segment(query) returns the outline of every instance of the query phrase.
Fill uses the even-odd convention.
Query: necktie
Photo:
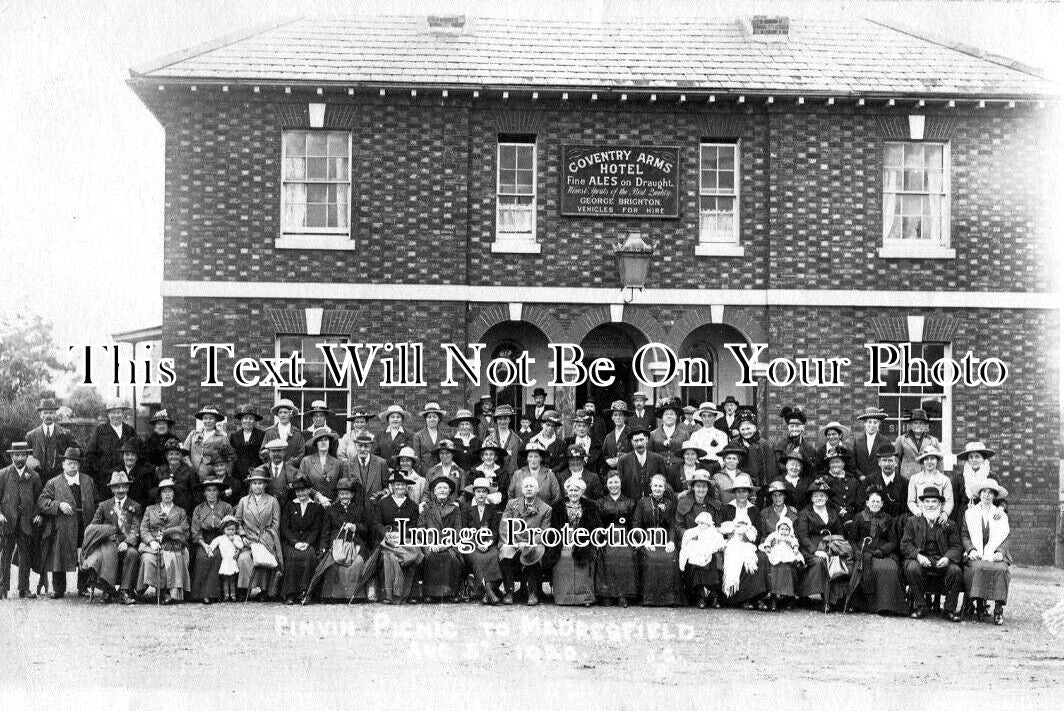
[[[989,537],[989,523],[987,519],[983,517],[982,524],[982,543],[984,546],[987,544]]]

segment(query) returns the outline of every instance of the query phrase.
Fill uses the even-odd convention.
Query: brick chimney
[[[429,15],[427,18],[427,23],[430,30],[439,31],[455,31],[460,32],[465,28],[466,22],[466,15]]]
[[[788,35],[789,29],[789,18],[785,16],[754,15],[751,19],[752,35]]]

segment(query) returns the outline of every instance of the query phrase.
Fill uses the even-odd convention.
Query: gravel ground
[[[71,704],[78,708],[143,709],[147,700],[201,709],[251,705],[255,708],[423,708],[479,708],[605,709],[757,707],[802,708],[814,705],[926,708],[970,699],[1013,708],[1061,708],[1064,703],[1064,569],[1015,567],[1005,626],[819,613],[800,609],[776,614],[730,610],[525,607],[333,605],[292,607],[276,604],[102,606],[71,597],[63,601],[9,599],[0,603],[0,644],[7,652],[0,663],[0,709],[45,709]]]

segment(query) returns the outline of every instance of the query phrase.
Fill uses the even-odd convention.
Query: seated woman
[[[834,492],[828,482],[822,479],[818,479],[810,485],[807,494],[808,505],[799,513],[796,525],[796,534],[800,544],[806,567],[801,587],[801,595],[807,598],[820,600],[824,613],[830,612],[833,606],[844,601],[847,590],[847,576],[839,576],[832,580],[829,574],[828,565],[831,554],[824,539],[830,536],[841,537],[843,533],[843,523],[836,508],[827,505]]]
[[[769,556],[769,567],[767,571],[769,592],[768,601],[768,609],[775,611],[779,605],[789,606],[797,596],[798,583],[804,563],[800,553],[795,561],[779,563],[774,562],[764,542],[760,549]],[[791,487],[780,477],[766,487],[767,505],[761,512],[760,530],[764,532],[776,532],[781,521],[786,520],[790,522],[790,535],[794,535],[794,527],[798,517],[798,510],[791,504],[794,500]]]
[[[563,497],[556,474],[544,463],[548,454],[547,449],[536,439],[524,446],[523,453],[526,459],[525,466],[516,471],[511,480],[508,494],[511,499],[518,496],[518,488],[526,477],[532,477],[536,479],[538,484],[537,488],[538,496],[549,505],[553,505]]]
[[[420,577],[420,567],[423,557],[422,550],[400,539],[400,522],[405,521],[406,526],[412,528],[416,525],[419,517],[418,504],[406,494],[411,481],[399,471],[394,471],[388,481],[389,494],[380,499],[371,511],[371,523],[374,537],[378,545],[372,561],[367,561],[367,573],[372,576],[380,572],[380,585],[376,586],[380,602],[384,604],[399,604],[405,602],[415,604],[420,601],[416,595],[412,595],[414,582]]]
[[[578,605],[591,606],[595,600],[594,573],[595,548],[589,544],[584,546],[574,545],[559,545],[551,549],[549,558],[553,561],[552,586],[555,605]],[[565,481],[565,498],[552,506],[551,527],[561,531],[567,524],[572,532],[582,528],[589,533],[600,526],[600,518],[597,506],[593,501],[584,497],[587,486],[582,477],[572,476]]]
[[[147,508],[141,521],[139,550],[141,554],[141,564],[137,589],[143,591],[149,586],[155,587],[164,605],[183,600],[185,591],[190,589],[187,542],[189,531],[188,517],[185,511],[174,503],[175,483],[172,479],[163,479],[157,485],[160,502]]]
[[[786,604],[796,596],[794,583],[796,567],[803,563],[798,540],[794,535],[792,519],[786,516],[780,516],[777,521],[772,533],[765,537],[758,549],[766,556],[768,565],[767,572],[769,590],[767,607],[771,611],[776,611],[781,600]]]
[[[699,512],[692,523],[696,524],[683,531],[679,547],[679,565],[684,577],[689,597],[694,597],[698,609],[705,609],[711,597],[713,608],[720,608],[719,598],[716,591],[720,587],[716,555],[723,550],[725,543],[724,538],[718,530],[713,515],[707,511]]]
[[[366,547],[369,531],[364,489],[360,483],[348,478],[341,478],[336,485],[336,501],[325,510],[326,517],[324,543],[333,563],[325,571],[322,578],[321,595],[322,600],[351,600],[356,597],[365,598],[365,587],[359,588],[358,583],[362,573],[366,555]]]
[[[627,545],[608,545],[599,549],[598,559],[595,569],[596,594],[607,607],[615,602],[624,609],[638,594],[638,571],[635,549]],[[614,469],[605,479],[606,495],[598,501],[602,528],[608,528],[612,526],[626,534],[632,526],[636,502],[623,494],[620,474]]]
[[[201,482],[200,486],[205,500],[194,509],[191,520],[191,530],[193,558],[191,593],[192,599],[208,604],[221,596],[219,574],[222,558],[211,545],[215,538],[222,534],[222,522],[225,517],[232,515],[234,508],[220,497],[226,482],[222,477]]]
[[[455,486],[454,498],[466,487],[466,473],[455,463],[454,458],[456,451],[454,443],[448,439],[442,439],[432,450],[432,454],[437,460],[426,474],[426,478],[431,482],[439,476],[445,476],[451,479]],[[431,499],[431,492],[427,492],[427,496]]]
[[[538,597],[541,591],[542,561],[545,551],[544,546],[531,540],[530,529],[549,527],[551,508],[539,495],[539,480],[533,476],[526,476],[520,483],[520,495],[509,500],[501,518],[499,530],[501,543],[499,551],[500,565],[505,587],[504,604],[512,605],[515,579],[520,577],[523,589],[527,591],[527,606],[539,605]],[[525,525],[525,532],[513,531],[508,523],[509,519],[522,519]],[[550,481],[557,483],[556,477],[548,470]]]
[[[455,544],[445,545],[441,543],[437,545],[423,546],[422,583],[424,597],[429,602],[452,601],[457,602],[462,580],[463,562]],[[440,474],[430,482],[428,489],[432,498],[422,510],[417,524],[419,528],[440,532],[449,531],[456,536],[462,527],[462,516],[460,508],[453,498],[456,487],[455,481],[446,475]]]
[[[505,506],[510,497],[509,492],[511,481],[506,469],[502,464],[508,453],[506,449],[493,445],[479,447],[474,453],[480,461],[469,472],[469,476],[475,478],[486,478],[491,486],[487,501],[502,510]],[[467,501],[472,495],[468,492],[464,492]]]
[[[773,483],[779,482],[790,501],[801,502],[813,479],[804,474],[805,464],[799,450],[793,450],[785,455],[781,464],[784,469],[783,475],[775,479]],[[773,529],[766,530],[774,530],[774,522]]]
[[[996,601],[992,619],[995,625],[1003,624],[1003,609],[1007,601],[1010,573],[1011,557],[1006,547],[1010,531],[1008,516],[1002,504],[1007,497],[1007,491],[992,479],[986,479],[979,487],[979,504],[966,510],[962,530],[962,541],[965,551],[964,585],[969,597],[973,602],[977,620],[982,621],[986,612],[986,604],[990,601]]]
[[[428,500],[428,482],[416,469],[418,458],[412,447],[404,446],[395,457],[393,465],[408,482],[406,491],[408,498],[418,504]]]
[[[883,508],[885,495],[881,487],[871,486],[865,492],[865,508],[854,517],[845,527],[855,554],[864,556],[860,583],[855,592],[863,598],[865,610],[873,613],[904,615],[909,613],[897,559],[899,544],[898,530],[893,519]]]
[[[484,532],[484,543],[474,542],[474,550],[465,555],[466,569],[472,573],[476,595],[482,595],[482,604],[493,605],[499,602],[497,587],[502,578],[498,547],[498,527],[502,514],[501,508],[487,501],[491,490],[491,483],[487,478],[479,477],[467,488],[473,499],[463,511],[463,527]]]
[[[642,530],[650,534],[655,531],[661,531],[665,540],[665,544],[654,546],[649,534],[645,545],[639,549],[642,590],[641,604],[645,606],[677,606],[683,603],[682,585],[679,574],[675,517],[676,504],[675,499],[666,495],[667,484],[664,476],[656,473],[650,481],[650,495],[641,498],[635,509],[632,528]]]
[[[311,498],[317,491],[311,479],[300,476],[292,483],[296,493],[296,499],[285,504],[281,511],[280,534],[284,559],[281,594],[286,604],[293,605],[301,601],[305,596],[318,561],[325,518],[323,507]]]
[[[676,543],[681,546],[682,558],[682,538],[686,536],[686,532],[696,528],[696,520],[703,513],[709,515],[715,528],[722,520],[722,510],[718,492],[708,471],[704,469],[696,469],[686,481],[686,489],[677,498],[675,529],[678,537]],[[683,577],[684,587],[689,599],[694,601],[701,610],[708,605],[719,609],[720,578],[716,560],[705,564],[689,561],[683,568]]]
[[[280,538],[281,508],[276,498],[265,491],[270,476],[262,469],[252,470],[246,481],[249,491],[237,504],[235,515],[240,522],[240,536],[248,545],[240,553],[238,559],[238,593],[246,599],[258,599],[265,593],[268,597],[276,592],[278,568],[284,563]]]
[[[735,498],[723,507],[721,531],[728,542],[724,550],[722,583],[726,602],[750,610],[756,606],[760,609],[768,609],[763,599],[768,590],[767,575],[768,562],[764,554],[755,549],[760,536],[760,513],[751,500],[755,490],[755,484],[749,475],[741,472],[730,486],[730,494]]]
[[[681,446],[679,453],[680,457],[668,468],[667,477],[669,481],[680,482],[685,488],[697,471],[704,471],[707,475],[711,475],[708,461],[703,458],[708,453],[691,440],[687,440]]]

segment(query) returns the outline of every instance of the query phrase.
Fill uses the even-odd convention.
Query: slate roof
[[[728,18],[593,22],[468,17],[464,31],[430,31],[425,17],[392,17],[337,19],[299,19],[219,40],[131,70],[134,79],[321,84],[497,88],[677,90],[846,96],[857,95],[1025,97],[1056,93],[1037,71],[1015,62],[864,19],[790,18],[790,32],[784,39],[751,34],[749,19]]]

